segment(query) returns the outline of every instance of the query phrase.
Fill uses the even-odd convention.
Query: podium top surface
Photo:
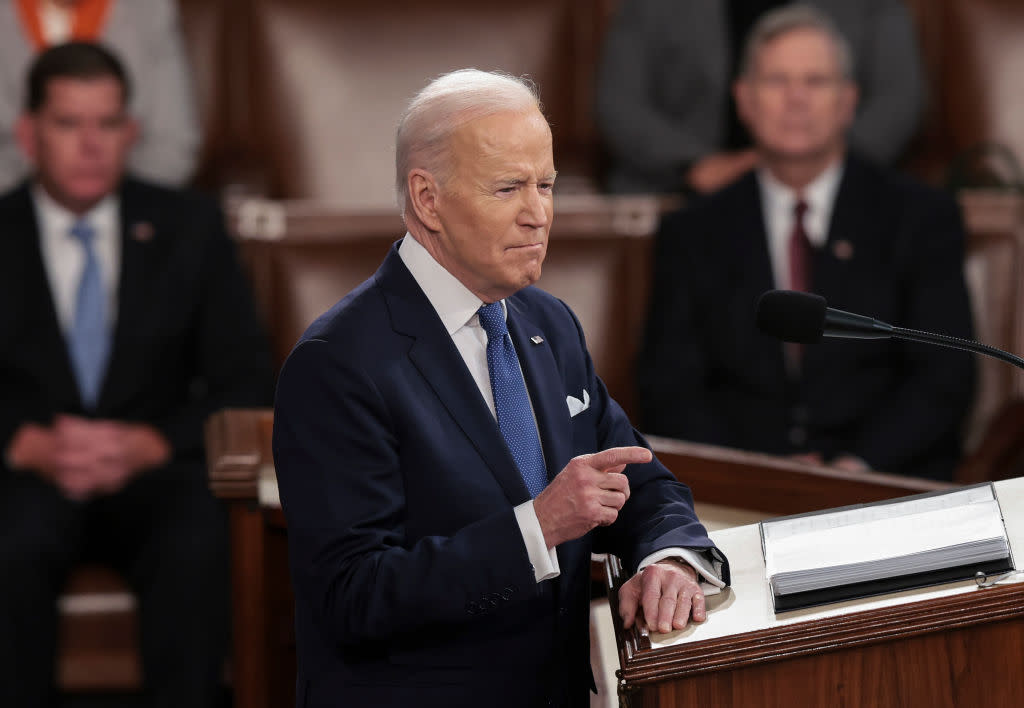
[[[651,650],[709,640],[797,623],[973,592],[987,592],[972,580],[929,587],[775,614],[765,573],[758,524],[750,524],[710,533],[711,537],[730,560],[732,586],[720,594],[708,598],[708,620],[700,625],[691,624],[686,629],[665,634],[650,633]],[[1024,478],[994,482],[995,492],[1002,510],[1012,555],[1019,571],[1024,557]],[[1024,575],[1017,574],[1004,582],[1024,582]]]

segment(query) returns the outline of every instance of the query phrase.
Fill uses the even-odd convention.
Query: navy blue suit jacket
[[[249,287],[216,202],[198,193],[168,189],[126,177],[120,185],[121,259],[116,320],[109,364],[95,411],[84,411],[50,289],[28,182],[0,197],[0,223],[4,235],[0,248],[0,368],[0,449],[5,449],[20,425],[31,422],[48,426],[60,412],[154,425],[171,444],[174,461],[203,462],[203,422],[211,413],[227,406],[264,406],[271,398],[273,374],[267,341]]]
[[[560,577],[537,584],[512,508],[530,498],[494,419],[439,317],[394,248],[376,274],[317,320],[296,345],[281,373],[275,412],[274,453],[283,506],[288,520],[291,570],[296,597],[298,660],[297,705],[322,707],[343,705],[428,706],[565,704],[586,705],[590,675],[588,631],[589,566],[591,550],[616,553],[632,566],[650,552],[667,547],[713,548],[693,511],[690,492],[658,462],[627,468],[632,494],[615,524],[558,547]],[[556,475],[573,456],[619,445],[645,444],[594,373],[579,323],[563,302],[533,287],[506,299],[509,331],[518,351],[540,431],[549,477]],[[584,389],[590,396],[590,408],[571,418],[565,396],[582,398]]]
[[[782,344],[755,329],[756,298],[774,286],[758,182],[753,172],[715,194],[665,219],[657,238],[653,295],[638,371],[642,427],[650,433],[779,454],[818,450],[827,456],[851,452],[883,471],[949,479],[959,455],[960,430],[972,398],[975,361],[968,353],[894,340],[824,340],[804,347],[800,378],[788,378]],[[850,156],[839,187],[825,246],[814,253],[813,291],[825,297],[831,307],[874,317],[900,326],[970,338],[972,327],[963,271],[964,233],[961,218],[953,198],[897,174]]]

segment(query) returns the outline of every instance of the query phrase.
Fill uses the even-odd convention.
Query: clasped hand
[[[78,500],[119,491],[139,470],[165,463],[170,455],[170,448],[163,436],[150,426],[105,420],[93,420],[62,414],[48,427],[32,424],[23,425],[15,435],[9,449],[9,458],[16,467],[33,470],[56,485],[66,497]]]

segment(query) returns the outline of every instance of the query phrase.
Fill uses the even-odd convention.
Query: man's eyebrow
[[[531,180],[518,177],[509,177],[511,178],[500,179],[496,181],[496,184],[512,186],[517,186],[528,182]],[[542,176],[537,180],[540,182],[547,182],[554,181],[557,175],[557,171]]]

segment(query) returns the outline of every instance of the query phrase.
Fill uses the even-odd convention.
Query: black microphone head
[[[823,334],[827,304],[824,298],[818,295],[796,291],[774,290],[765,292],[760,296],[757,304],[756,321],[758,329],[763,333],[778,338],[785,342],[810,343],[819,341]]]

